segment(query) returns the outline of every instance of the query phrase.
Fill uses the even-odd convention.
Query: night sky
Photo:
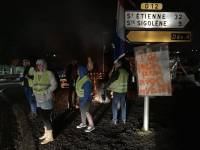
[[[117,3],[117,0],[58,0],[60,1],[34,0],[23,1],[17,0],[6,0],[5,2],[1,2],[0,7],[0,16],[1,20],[0,29],[0,51],[1,63],[12,57],[32,57],[53,55],[55,53],[58,59],[67,61],[73,59],[82,59],[87,56],[92,56],[94,60],[101,61],[100,57],[102,54],[102,38],[108,42],[114,31],[115,25],[115,19]],[[191,20],[184,30],[192,32],[192,43],[174,43],[170,45],[176,47],[191,48],[199,49],[199,45],[200,33],[199,29],[200,23],[200,17],[197,12],[199,8],[196,1],[178,0],[162,0],[164,7],[163,11],[184,11]],[[140,8],[140,3],[144,0],[134,0],[136,7]],[[148,1],[151,2],[161,2],[161,0]],[[135,8],[129,4],[128,9]]]
[[[57,1],[35,0],[30,0],[28,1],[7,1],[1,4],[1,25],[0,29],[1,33],[0,37],[1,41],[1,51],[6,51],[7,55],[33,56],[37,55],[42,56],[48,53],[52,54],[56,53],[58,57],[66,57],[66,59],[77,58],[89,55],[93,55],[96,57],[101,54],[102,44],[102,37],[104,32],[113,32],[112,30],[115,18],[116,10],[116,1],[99,0],[75,0],[71,1],[61,0]]]

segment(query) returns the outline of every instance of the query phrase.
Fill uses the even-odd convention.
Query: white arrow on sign
[[[159,12],[133,11],[126,11],[125,14],[125,27],[128,28],[184,28],[189,21],[189,19],[184,12]]]

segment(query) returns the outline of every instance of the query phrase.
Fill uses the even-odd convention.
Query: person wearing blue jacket
[[[87,129],[85,129],[85,132],[90,132],[94,130],[95,129],[92,116],[89,111],[92,99],[92,94],[91,96],[92,90],[92,83],[90,79],[89,80],[88,72],[87,68],[83,66],[79,66],[78,69],[78,77],[76,81],[76,85],[75,86],[76,92],[79,98],[79,104],[81,115],[81,123],[77,126],[75,127],[78,128],[78,129],[87,127]],[[88,120],[88,128],[87,125],[86,120],[87,122]]]

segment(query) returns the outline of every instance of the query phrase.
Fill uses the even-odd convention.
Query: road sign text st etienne
[[[125,27],[128,28],[184,28],[189,21],[189,19],[184,12],[159,12],[133,11],[126,11],[125,14]]]

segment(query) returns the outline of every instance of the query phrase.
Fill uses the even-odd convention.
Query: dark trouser
[[[45,110],[38,107],[37,110],[38,115],[42,121],[45,127],[47,127],[47,130],[51,130],[52,129],[51,120],[51,118],[50,120],[52,110]]]
[[[113,95],[112,105],[113,121],[117,121],[118,120],[117,116],[118,118],[118,103],[120,104],[121,112],[121,118],[125,123],[126,119],[126,93],[118,93],[114,92]]]
[[[25,95],[30,107],[31,111],[31,112],[36,113],[36,101],[34,95],[33,97],[33,93],[32,88],[28,87],[24,87],[24,91]]]
[[[69,108],[71,108],[75,107],[77,102],[76,101],[76,93],[74,88],[70,88],[69,91],[68,100],[69,104]]]
[[[81,120],[83,124],[86,124],[87,114],[88,113],[89,113],[90,106],[91,102],[87,102],[84,106],[80,107],[81,116]]]

